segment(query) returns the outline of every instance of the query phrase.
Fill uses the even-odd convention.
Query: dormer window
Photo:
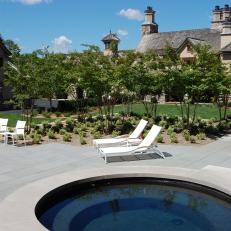
[[[187,52],[191,52],[190,53],[192,52],[192,47],[189,43],[187,46]]]

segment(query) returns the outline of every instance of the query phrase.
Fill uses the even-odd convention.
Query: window
[[[191,52],[190,53],[192,52],[192,47],[189,43],[187,46],[187,52]]]
[[[106,42],[105,45],[105,49],[109,49],[110,47],[110,42]]]

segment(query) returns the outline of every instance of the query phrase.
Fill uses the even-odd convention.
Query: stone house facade
[[[225,7],[216,6],[213,11],[213,15],[211,24],[211,28],[197,29],[192,29],[179,31],[169,32],[158,32],[158,25],[155,21],[155,12],[152,7],[148,7],[145,11],[145,21],[142,25],[142,37],[140,41],[136,50],[139,52],[144,52],[150,50],[155,50],[160,56],[164,56],[164,50],[167,45],[170,45],[177,50],[176,51],[182,60],[189,61],[194,58],[194,54],[193,54],[191,49],[192,45],[199,44],[206,44],[210,45],[212,50],[218,53],[225,64],[231,65],[231,7],[228,5],[223,6]]]

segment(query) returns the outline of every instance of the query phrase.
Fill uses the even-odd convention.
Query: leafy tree
[[[34,52],[31,54],[25,54],[14,57],[11,61],[15,64],[10,63],[5,67],[6,77],[5,81],[7,85],[11,86],[13,91],[14,99],[16,102],[20,103],[21,107],[25,115],[25,110],[26,108],[27,115],[26,120],[27,118],[27,125],[30,130],[30,125],[32,120],[34,105],[34,100],[40,97],[40,91],[39,78],[40,74],[41,60],[36,56],[38,55]]]
[[[197,45],[192,48],[196,57],[193,62],[191,67],[193,71],[196,84],[194,82],[194,86],[190,86],[190,83],[188,83],[188,87],[190,91],[192,99],[198,102],[201,100],[205,100],[206,96],[210,98],[210,102],[213,98],[213,101],[218,107],[220,118],[220,120],[225,119],[226,115],[224,113],[222,116],[222,107],[225,107],[225,112],[226,114],[227,103],[228,105],[227,97],[230,92],[230,88],[229,79],[226,74],[225,67],[222,62],[219,55],[211,50],[211,46],[205,45],[204,46],[200,45]]]
[[[5,40],[4,43],[8,50],[11,52],[12,56],[12,57],[19,56],[21,51],[20,47],[13,41],[8,39],[9,40]]]
[[[158,58],[155,53],[156,52],[151,51],[147,51],[149,52],[143,54],[139,54],[139,58],[136,61],[135,70],[136,68],[136,91],[142,99],[147,114],[148,114],[155,118],[157,114],[158,98],[162,91],[162,83],[160,77],[160,73],[158,69]]]

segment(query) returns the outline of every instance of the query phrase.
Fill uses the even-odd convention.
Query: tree
[[[197,45],[193,46],[193,50],[196,57],[193,62],[191,66],[195,77],[195,82],[197,82],[196,87],[190,87],[192,98],[198,102],[201,100],[206,100],[206,98],[209,98],[209,101],[213,101],[218,107],[220,118],[220,120],[225,119],[226,115],[226,111],[228,103],[227,97],[230,93],[230,84],[229,79],[226,73],[226,69],[221,60],[220,55],[215,52],[211,50],[211,46],[205,45]],[[223,116],[222,114],[222,110],[223,106],[225,108]]]
[[[162,85],[160,77],[160,73],[158,69],[158,63],[159,61],[157,56],[156,53],[151,50],[143,54],[139,54],[139,56],[137,60],[136,61],[135,70],[136,68],[136,91],[139,95],[142,100],[147,114],[152,116],[155,120],[157,114],[158,100],[158,96],[161,94],[162,90]]]
[[[26,54],[20,55],[13,59],[14,64],[8,64],[5,69],[6,73],[6,78],[5,80],[6,84],[12,87],[13,94],[15,102],[17,102],[20,104],[24,115],[26,108],[27,116],[26,118],[29,131],[32,119],[34,106],[34,99],[40,98],[40,91],[41,89],[39,83],[39,77],[40,73],[41,61],[37,56],[35,52],[31,54]]]
[[[11,53],[12,55],[11,57],[13,58],[20,55],[21,50],[19,46],[14,41],[7,39],[9,40],[5,40],[4,43],[4,44]]]
[[[65,64],[66,56],[67,55],[61,54],[50,53],[46,47],[45,49],[36,51],[36,54],[40,59],[41,66],[37,69],[39,69],[39,74],[37,75],[40,87],[41,93],[41,97],[49,99],[50,105],[50,109],[52,109],[52,99],[57,98],[64,95],[65,89],[66,91],[67,80],[66,76],[68,71],[66,68],[66,62]]]

